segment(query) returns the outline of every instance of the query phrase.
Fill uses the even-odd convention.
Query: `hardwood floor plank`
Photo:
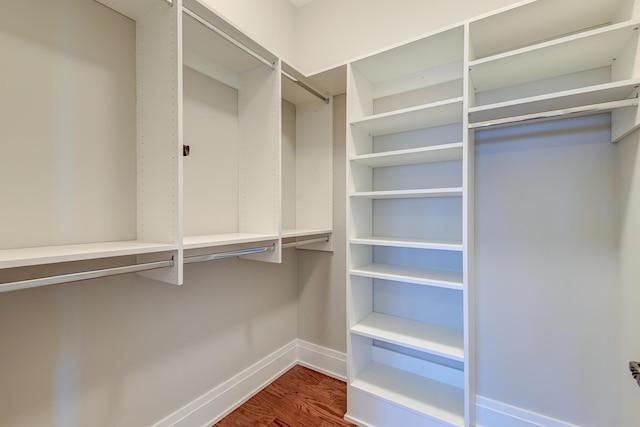
[[[346,409],[346,383],[307,368],[297,365],[285,373],[215,425],[215,427],[237,427],[241,426],[272,427],[344,427],[355,426],[343,419]]]

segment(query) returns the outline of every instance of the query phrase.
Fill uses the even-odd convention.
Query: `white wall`
[[[620,360],[621,345],[619,332],[622,295],[619,278],[619,253],[617,145],[610,143],[609,115],[596,116],[476,133],[476,249],[477,393],[484,397],[579,426],[632,426],[631,419],[622,420],[618,405],[621,395],[618,381],[628,374]]]
[[[314,0],[297,10],[295,35],[296,63],[298,68],[306,73],[311,73],[338,65],[356,57],[370,53],[478,15],[517,2],[513,0],[461,0],[449,1],[425,0]]]
[[[296,9],[289,0],[201,0],[215,11],[263,46],[292,65],[296,63],[295,44],[296,36],[295,31]]]

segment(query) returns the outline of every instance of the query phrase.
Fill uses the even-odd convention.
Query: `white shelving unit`
[[[331,236],[333,225],[333,99],[322,94],[311,87],[302,74],[289,65],[283,63],[282,82],[282,132],[281,143],[282,165],[282,202],[281,237],[289,242],[311,240],[320,236]],[[306,249],[328,251],[332,250],[332,238],[325,242],[296,246],[299,249]]]
[[[280,127],[280,63],[277,57],[238,34],[206,6],[196,1],[184,0],[183,5],[183,53],[184,144],[189,146],[189,155],[184,158],[184,249],[223,246],[254,241],[259,242],[279,238],[280,210],[279,204],[280,162],[279,149]],[[231,34],[260,55],[261,59],[230,42],[215,30]],[[268,262],[280,262],[280,250],[250,256]]]
[[[147,257],[175,260],[174,267],[140,273],[170,283],[181,283],[178,195],[180,181],[178,161],[178,124],[177,13],[175,8],[156,0],[104,1],[104,5],[93,1],[76,0],[70,2],[44,1],[7,5],[2,16],[20,26],[4,25],[0,42],[7,65],[3,75],[11,84],[0,89],[0,108],[5,118],[1,142],[4,152],[0,164],[3,182],[2,195],[0,268],[30,267],[38,277],[38,266],[84,260],[99,260],[134,255],[133,263],[144,262]],[[54,39],[47,34],[54,16],[60,32]],[[74,15],[55,13],[62,7],[73,8]],[[31,13],[36,6],[39,14]]]
[[[464,27],[454,27],[412,43],[377,54],[350,64],[348,79],[348,192],[349,196],[348,323],[349,382],[347,419],[362,425],[464,425],[467,382],[467,340],[463,307],[466,286],[463,263],[466,246],[463,224],[463,198],[467,190],[464,182],[463,159],[467,149],[464,112]]]
[[[635,2],[622,0],[540,0],[524,1],[349,64],[348,83],[348,292],[348,419],[360,425],[393,426],[475,426],[473,241],[474,231],[474,143],[476,130],[568,116],[612,112],[612,141],[618,141],[638,128],[638,38],[640,23]]]
[[[618,0],[581,2],[566,0],[557,3],[546,1],[534,2],[516,7],[473,21],[469,24],[470,54],[468,66],[473,97],[469,109],[471,126],[483,126],[488,122],[509,122],[510,118],[520,116],[535,116],[541,113],[575,108],[589,111],[590,107],[597,107],[603,111],[613,111],[612,141],[618,141],[637,127],[638,119],[635,101],[638,93],[637,50],[640,19],[632,15],[631,2]],[[514,22],[518,22],[517,36],[503,38],[500,34],[512,34]],[[538,18],[544,25],[532,24]]]

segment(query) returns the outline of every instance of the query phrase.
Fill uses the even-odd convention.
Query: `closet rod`
[[[324,236],[326,237],[311,239],[282,244],[282,249],[288,248],[317,243],[326,243],[330,241],[330,237],[328,236]]]
[[[273,245],[246,249],[241,250],[224,252],[220,253],[210,254],[198,256],[186,257],[183,259],[184,264],[191,263],[202,262],[206,261],[223,259],[228,258],[254,254],[266,252],[275,250],[275,242]]]
[[[583,115],[600,112],[610,111],[614,109],[638,105],[638,98],[628,99],[589,105],[556,110],[524,115],[503,118],[473,123],[468,124],[470,129],[486,129],[492,127],[514,125],[529,122],[552,120],[561,118],[564,116]]]
[[[327,104],[329,104],[330,100],[330,98],[325,96],[319,92],[305,84],[305,83],[301,81],[295,77],[286,72],[287,71],[282,70],[282,75],[283,75],[310,93],[323,101]]]
[[[274,62],[270,61],[259,54],[231,36],[226,33],[208,22],[192,11],[185,6],[183,6],[183,12],[190,16],[205,27],[214,32],[226,40],[242,50],[246,53],[273,69],[277,68]]]
[[[66,274],[41,278],[20,281],[10,282],[0,284],[0,292],[10,291],[57,284],[118,275],[129,273],[139,272],[168,267],[173,267],[175,264],[173,257],[171,260],[152,262],[127,266],[110,268],[90,271]]]

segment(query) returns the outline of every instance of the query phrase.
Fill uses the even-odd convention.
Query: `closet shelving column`
[[[183,60],[184,144],[189,147],[189,155],[184,158],[184,249],[189,251],[189,256],[207,252],[227,251],[262,245],[272,245],[274,250],[246,257],[269,262],[280,262],[281,256],[279,245],[280,219],[280,62],[278,58],[254,42],[217,15],[207,6],[195,0],[184,0],[183,5]]]
[[[318,240],[318,243],[301,244],[296,248],[328,251],[332,251],[333,205],[333,99],[317,91],[308,83],[303,75],[292,67],[282,63],[282,138],[281,142],[282,158],[282,228],[281,235],[284,244],[311,242]]]
[[[176,284],[181,282],[178,194],[180,183],[178,159],[177,55],[177,10],[162,0],[104,1],[104,5],[90,0],[76,0],[72,6],[60,1],[37,1],[37,15],[32,14],[33,2],[7,4],[3,11],[2,32],[12,35],[1,39],[3,56],[9,59],[3,73],[10,84],[0,97],[5,108],[2,146],[5,150],[0,162],[0,169],[7,174],[2,192],[3,201],[0,264],[3,274],[25,278],[41,275],[43,266],[56,264],[56,270],[71,274],[79,272],[76,261],[92,261],[92,268],[131,266],[149,261],[174,259],[174,267],[139,274]],[[53,25],[58,29],[54,39],[47,31]],[[66,13],[64,7],[73,7],[73,13]],[[26,40],[39,40],[35,45]],[[0,285],[3,290],[14,288]],[[110,102],[95,102],[96,98]]]
[[[470,377],[468,362],[469,337],[466,314],[465,251],[463,197],[467,191],[463,163],[467,131],[463,112],[464,62],[464,26],[452,28],[349,64],[348,85],[348,290],[348,420],[365,425],[388,426],[464,426],[469,417],[465,415],[468,400]]]
[[[619,141],[637,127],[637,89],[640,84],[637,62],[638,37],[640,21],[633,13],[634,2],[622,0],[606,0],[585,2],[576,0],[541,0],[495,13],[470,22],[470,61],[468,65],[472,90],[475,94],[475,101],[469,108],[470,127],[474,130],[535,120],[546,120],[574,114],[613,112],[612,141]]]

